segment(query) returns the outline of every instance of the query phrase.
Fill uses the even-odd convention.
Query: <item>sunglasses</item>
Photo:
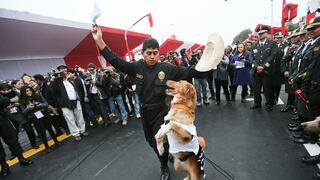
[[[159,54],[159,51],[146,51],[145,53],[149,56],[151,56],[153,54],[155,56]]]

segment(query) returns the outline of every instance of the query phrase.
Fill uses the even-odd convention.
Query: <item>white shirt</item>
[[[98,93],[98,89],[97,89],[96,85],[91,84],[90,87],[90,93],[93,94],[97,94]],[[96,74],[92,74],[91,76],[92,80],[96,80]]]
[[[170,153],[187,152],[192,152],[195,154],[197,154],[199,150],[199,144],[197,135],[196,130],[196,126],[195,128],[194,124],[187,125],[172,121],[170,122],[175,123],[180,126],[194,136],[193,137],[191,141],[185,144],[183,144],[179,143],[173,134],[172,130],[171,130],[167,133],[167,137],[169,144],[169,151]]]
[[[67,94],[69,98],[69,100],[77,100],[77,94],[75,89],[73,85],[66,79],[67,80],[63,80],[63,83],[65,87]]]

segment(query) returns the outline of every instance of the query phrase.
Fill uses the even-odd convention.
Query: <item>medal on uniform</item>
[[[316,47],[312,50],[315,52],[315,51],[319,51],[320,50],[320,46]]]
[[[258,52],[257,49],[253,49],[253,52],[256,53]]]
[[[271,65],[267,62],[266,64],[265,62],[265,66],[268,67]]]
[[[162,71],[161,70],[158,74],[158,77],[161,82],[163,81],[165,77],[165,73]]]

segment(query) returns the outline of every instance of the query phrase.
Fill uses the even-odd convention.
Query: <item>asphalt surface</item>
[[[250,110],[251,102],[240,103],[238,95],[236,101],[227,106],[222,93],[222,100],[220,106],[215,105],[213,100],[209,105],[197,109],[197,118],[196,123],[198,135],[205,137],[207,144],[206,156],[232,175],[237,180],[308,180],[314,179],[314,175],[319,169],[315,166],[306,165],[300,162],[300,157],[308,154],[303,146],[292,142],[286,125],[290,122],[288,113],[278,112],[282,105],[277,105],[271,113],[266,112],[264,108],[256,110]],[[61,147],[48,154],[43,152],[31,157],[35,163],[28,167],[22,167],[18,165],[11,167],[11,175],[4,179],[11,180],[89,180],[93,179],[100,180],[155,180],[160,179],[160,165],[154,153],[145,140],[140,120],[131,119],[126,127],[119,125],[113,125],[107,128],[100,127],[89,130],[90,135],[77,144],[73,138],[66,139]],[[226,178],[216,171],[207,161],[205,172],[208,180],[225,180]],[[170,163],[171,180],[183,180],[184,174],[175,172]],[[282,94],[280,99],[285,100],[286,96]]]

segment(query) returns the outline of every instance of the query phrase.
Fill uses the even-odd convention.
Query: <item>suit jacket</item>
[[[267,39],[264,45],[262,46],[258,43],[260,42],[255,42],[252,46],[252,50],[251,50],[253,66],[254,71],[253,76],[259,76],[269,74],[273,71],[274,61],[278,51],[278,48],[275,42],[271,40]],[[258,65],[259,66],[265,67],[262,73],[257,73],[256,69]]]
[[[53,91],[55,96],[58,107],[63,108],[63,107],[67,108],[71,108],[72,106],[65,87],[62,79],[56,79],[52,84]],[[79,98],[80,91],[78,87],[78,86],[75,85],[74,81],[70,80],[68,80],[73,86],[74,87],[78,97]]]

